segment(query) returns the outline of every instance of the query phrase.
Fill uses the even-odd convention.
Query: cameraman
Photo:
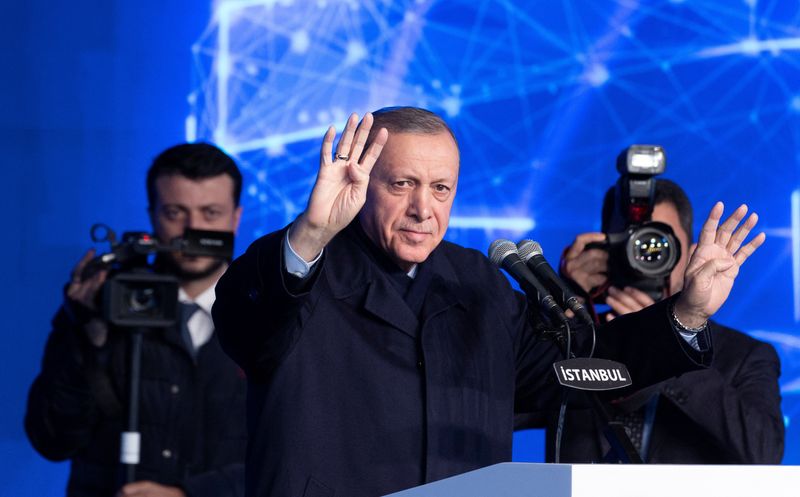
[[[143,339],[139,415],[141,439],[141,459],[135,470],[137,481],[120,487],[120,434],[125,428],[129,378],[130,332],[113,327],[101,319],[98,294],[108,275],[106,270],[85,276],[83,271],[96,254],[92,249],[79,261],[65,290],[65,301],[53,319],[40,373],[30,390],[25,421],[26,432],[34,448],[47,459],[57,461],[70,459],[72,464],[67,490],[67,496],[124,496],[215,497],[243,495],[243,470],[246,436],[244,424],[245,381],[239,368],[220,350],[210,313],[215,299],[214,286],[227,267],[227,260],[171,253],[156,258],[154,270],[178,277],[181,317],[177,326],[145,332]],[[240,221],[242,176],[234,161],[212,144],[180,144],[164,151],[155,159],[147,174],[148,210],[155,235],[162,244],[181,236],[186,228],[235,232]]]
[[[624,423],[646,463],[771,463],[780,463],[783,453],[784,428],[780,406],[778,379],[780,372],[779,360],[772,346],[710,320],[709,324],[715,353],[711,368],[688,373],[618,401],[618,419]],[[606,320],[643,309],[655,301],[644,292],[633,287],[617,288],[608,285],[608,253],[600,248],[585,248],[589,243],[605,241],[604,233],[584,233],[565,251],[561,263],[561,273],[579,287],[590,301],[598,298],[607,287],[606,303],[612,311],[605,316]],[[691,244],[693,211],[685,192],[673,181],[657,179],[652,220],[665,223],[673,229],[684,249],[663,290],[665,298],[681,289],[686,265],[695,246]],[[608,446],[590,412],[572,404],[566,420],[561,455],[562,462],[592,462],[601,460]],[[614,188],[605,197],[603,209],[603,227],[608,226]],[[547,436],[555,436],[552,423]]]

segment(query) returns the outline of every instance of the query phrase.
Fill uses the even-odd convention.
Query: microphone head
[[[498,239],[491,244],[488,250],[488,254],[489,258],[493,264],[501,268],[504,260],[511,254],[517,254],[517,248],[515,244],[509,240],[503,239]]]
[[[519,255],[524,262],[526,262],[533,256],[532,251],[533,240],[527,239],[523,239],[517,243],[517,246]]]
[[[536,255],[543,255],[542,249],[539,243],[529,239],[525,239],[518,242],[517,246],[519,255],[523,261],[527,263],[529,259]]]

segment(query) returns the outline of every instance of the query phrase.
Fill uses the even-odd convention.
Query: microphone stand
[[[148,329],[141,327],[136,327],[131,330],[129,338],[131,346],[130,351],[130,359],[129,396],[126,431],[121,434],[120,461],[123,470],[122,485],[136,481],[135,474],[136,467],[140,461],[140,443],[141,435],[138,430],[139,420],[139,402],[141,371],[141,358],[143,335]]]
[[[592,410],[599,418],[603,426],[603,434],[610,446],[610,450],[604,458],[604,462],[611,463],[634,464],[644,464],[642,458],[628,436],[622,423],[614,420],[605,404],[600,399],[595,391],[586,391]],[[567,320],[556,329],[544,330],[542,336],[546,339],[554,341],[559,348],[562,356],[566,359],[575,358],[569,345],[572,337],[564,335],[572,333]],[[563,405],[566,406],[568,386],[561,385],[565,390]],[[559,425],[563,425],[563,415],[564,407],[562,407],[559,417]],[[560,456],[560,446],[556,451],[556,463]],[[558,440],[560,441],[560,432]]]
[[[507,240],[499,239],[491,243],[489,250],[489,258],[496,265],[506,270],[520,285],[525,294],[529,304],[529,312],[539,311],[545,326],[539,328],[544,339],[555,340],[565,360],[574,357],[571,350],[571,335],[568,319],[553,297],[539,281],[520,257],[517,245]],[[611,446],[611,452],[616,462],[629,463],[642,463],[643,461],[627,435],[621,423],[613,421],[605,406],[594,391],[590,391],[589,396],[593,410],[605,425],[604,434]],[[566,392],[560,408],[559,421],[559,441],[567,400]],[[557,460],[560,442],[557,441]],[[558,326],[552,327],[553,322],[559,322]],[[547,329],[547,324],[551,325],[551,329]]]

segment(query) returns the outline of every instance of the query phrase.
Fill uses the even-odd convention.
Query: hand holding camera
[[[590,232],[578,235],[573,243],[565,253],[561,269],[562,275],[571,280],[581,288],[587,294],[591,295],[592,289],[603,289],[606,303],[612,311],[604,315],[605,321],[610,321],[616,316],[638,311],[652,304],[656,301],[646,293],[634,287],[617,288],[608,284],[608,251],[594,246],[587,248],[588,245],[605,242],[606,234],[598,232]]]
[[[599,288],[604,286],[608,280],[608,252],[602,248],[594,246],[587,248],[590,244],[604,243],[606,239],[606,234],[598,232],[590,232],[578,235],[575,240],[565,253],[561,268],[562,275],[568,278],[578,285],[587,295],[594,288]]]
[[[607,192],[603,205],[602,224],[603,233],[586,233],[578,236],[572,246],[565,252],[561,266],[562,275],[584,290],[595,303],[605,303],[618,315],[637,311],[681,290],[682,294],[675,307],[676,315],[683,315],[688,322],[701,324],[726,300],[740,265],[764,242],[764,234],[759,235],[743,246],[744,241],[758,219],[753,214],[740,226],[747,211],[746,206],[741,206],[721,226],[722,204],[716,204],[704,225],[697,248],[691,247],[692,219],[691,204],[682,189],[672,181],[654,178],[665,170],[666,160],[663,149],[658,146],[634,145],[621,152],[616,162],[620,180]]]
[[[98,292],[105,282],[108,274],[107,270],[99,270],[89,274],[84,278],[84,273],[87,267],[94,258],[96,251],[90,248],[80,260],[72,272],[71,279],[66,288],[64,307],[71,316],[74,322],[80,324],[85,331],[90,343],[97,347],[103,346],[106,342],[108,330],[106,323],[101,319],[97,296]]]
[[[621,289],[628,287],[636,288],[648,295],[653,301],[662,299],[669,288],[670,274],[681,258],[681,245],[671,226],[663,222],[654,222],[652,217],[655,206],[656,176],[663,173],[666,167],[666,156],[661,146],[645,145],[633,145],[620,153],[617,159],[617,168],[620,176],[615,186],[608,194],[603,206],[602,227],[606,236],[605,243],[589,244],[586,248],[601,248],[608,251],[608,265],[609,285]]]
[[[595,303],[606,303],[617,315],[640,310],[669,294],[671,273],[681,259],[681,244],[671,225],[653,220],[653,214],[656,209],[656,176],[664,172],[666,165],[666,157],[661,146],[645,145],[633,145],[620,153],[617,159],[617,166],[620,176],[615,186],[608,190],[604,200],[602,218],[602,233],[586,233],[579,235],[564,255],[561,267],[562,275],[568,278],[587,293]],[[613,318],[614,314],[609,314],[608,319]]]
[[[71,280],[67,286],[65,294],[68,300],[85,307],[91,311],[99,311],[97,307],[96,296],[98,291],[105,281],[108,273],[108,270],[100,270],[84,278],[84,272],[94,257],[96,252],[94,249],[89,249],[80,260],[73,270],[71,276]]]
[[[170,326],[176,322],[178,310],[178,277],[156,269],[153,257],[159,254],[179,253],[192,256],[209,256],[222,259],[231,259],[233,248],[233,233],[216,231],[186,229],[183,235],[167,243],[162,243],[152,235],[142,232],[126,232],[118,242],[114,231],[104,225],[98,224],[93,226],[91,232],[93,241],[110,243],[112,251],[95,257],[95,250],[89,250],[79,262],[73,271],[71,280],[66,290],[66,307],[74,322],[88,328],[91,342],[98,346],[105,342],[105,325],[100,336],[93,336],[91,322],[98,320],[122,327],[155,328]]]

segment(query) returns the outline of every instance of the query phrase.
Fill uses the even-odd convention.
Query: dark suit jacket
[[[413,313],[378,259],[353,224],[330,242],[306,292],[294,296],[282,263],[283,230],[258,240],[232,265],[219,283],[213,315],[223,348],[246,370],[249,382],[248,403],[249,442],[246,474],[248,496],[323,496],[374,497],[510,459],[514,410],[537,410],[558,402],[561,391],[554,385],[551,363],[560,356],[553,343],[538,341],[529,324],[524,297],[513,291],[506,279],[481,253],[443,241],[420,267],[413,285],[426,282],[420,314]],[[625,319],[616,320],[605,331],[597,352],[608,357],[613,349],[626,360],[634,378],[654,382],[697,367],[703,355],[686,352],[686,344],[672,331],[664,305]],[[630,331],[649,323],[655,338]],[[660,351],[648,359],[637,352],[646,346]]]
[[[781,400],[778,381],[780,370],[779,360],[772,346],[712,321],[710,325],[714,351],[714,357],[710,368],[687,373],[639,392],[620,404],[621,408],[629,411],[640,406],[655,393],[659,393],[649,449],[645,456],[646,462],[670,464],[781,463],[784,444],[784,428],[780,405]],[[599,419],[576,398],[567,412],[562,443],[561,462],[580,463],[601,461],[609,446],[602,434]],[[557,413],[552,412],[548,427],[548,460],[552,461]]]
[[[136,468],[136,478],[183,488],[190,497],[234,497],[244,494],[243,482],[246,435],[244,428],[246,383],[241,369],[223,353],[215,334],[199,349],[195,359],[187,350],[177,328],[148,332],[143,336],[139,414],[139,430],[141,434],[141,462]],[[71,470],[66,494],[71,497],[105,497],[114,495],[119,485],[120,433],[127,427],[127,403],[129,387],[130,331],[110,329],[107,343],[100,350],[90,344],[83,329],[74,323],[63,309],[53,319],[53,330],[48,339],[41,370],[30,389],[24,427],[34,448],[49,460],[71,460]]]

